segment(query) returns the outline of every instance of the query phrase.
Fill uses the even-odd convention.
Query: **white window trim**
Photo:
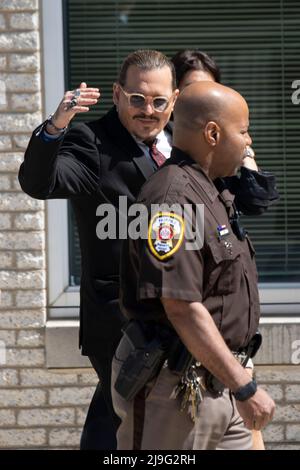
[[[68,237],[68,209],[66,200],[52,200],[47,202],[47,243],[48,251],[48,302],[51,316],[77,316],[79,303],[79,287],[69,287],[69,260]],[[55,110],[65,91],[63,17],[62,0],[42,0],[43,49],[44,80],[45,92],[44,102],[45,108],[45,118]],[[55,80],[53,76],[53,70],[55,70]],[[74,309],[62,307],[78,307]],[[53,307],[61,307],[59,310]]]
[[[259,283],[259,290],[261,309],[261,313],[264,315],[280,316],[282,317],[286,315],[299,316],[300,314],[300,283]]]
[[[48,301],[50,308],[50,316],[53,318],[78,316],[79,296],[79,287],[69,287],[69,259],[68,236],[68,212],[66,200],[47,201],[48,278]],[[45,117],[55,110],[65,91],[64,74],[64,45],[62,0],[42,0],[44,80],[45,88]],[[300,283],[261,283],[259,287],[262,313],[276,316],[300,314]],[[52,74],[55,69],[55,80]]]

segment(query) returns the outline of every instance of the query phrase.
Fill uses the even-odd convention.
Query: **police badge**
[[[151,219],[148,230],[148,245],[154,256],[160,260],[164,260],[174,254],[180,247],[182,243],[184,235],[184,221],[181,216],[170,212],[157,212]]]

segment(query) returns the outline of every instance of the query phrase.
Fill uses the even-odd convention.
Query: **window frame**
[[[73,318],[78,316],[79,300],[79,286],[74,287],[69,285],[69,251],[68,228],[68,207],[67,200],[51,200],[46,202],[47,224],[46,222],[47,255],[48,295],[49,316],[52,318]],[[64,41],[64,33],[63,4],[62,0],[42,0],[43,48],[42,46],[43,62],[44,84],[45,93],[44,96],[44,102],[45,118],[56,109],[58,103],[65,91]],[[56,76],[56,80],[53,80],[51,72],[55,68]],[[56,34],[52,34],[55,29]]]
[[[77,318],[79,307],[79,286],[69,286],[69,254],[68,219],[68,207],[67,200],[52,200],[47,202],[46,208],[47,212],[47,259],[48,281],[48,305],[50,318]],[[42,45],[44,73],[44,87],[45,91],[44,100],[45,118],[55,109],[65,90],[64,33],[63,0],[42,0],[43,47]],[[259,283],[259,289],[262,314],[269,317],[274,316],[278,317],[299,316],[300,312],[300,282],[298,283]],[[51,77],[51,71],[55,66],[56,76],[55,82]],[[54,29],[56,34],[52,35]]]

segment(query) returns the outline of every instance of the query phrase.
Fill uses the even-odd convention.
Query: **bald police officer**
[[[122,310],[132,323],[136,323],[149,341],[146,357],[153,357],[149,344],[158,344],[157,351],[164,350],[165,355],[160,356],[160,367],[155,374],[132,398],[124,395],[120,371],[134,350],[139,352],[140,335],[126,333],[120,343],[113,362],[112,386],[114,407],[122,422],[118,432],[118,449],[251,449],[251,429],[261,430],[272,418],[275,404],[271,398],[251,380],[244,367],[249,355],[249,345],[256,332],[259,320],[259,302],[254,251],[248,237],[237,232],[230,224],[233,198],[227,191],[219,193],[213,182],[216,178],[234,175],[240,166],[247,146],[252,144],[248,131],[249,115],[246,101],[236,91],[212,82],[199,82],[187,87],[180,96],[175,107],[174,146],[170,160],[143,186],[138,200],[150,210],[153,204],[165,204],[164,210],[159,209],[149,218],[148,239],[128,239],[124,247],[122,261],[122,287],[121,298]],[[183,370],[174,360],[175,349],[171,347],[177,335],[193,358]],[[187,249],[189,223],[193,230],[203,231],[203,244],[193,249]],[[204,221],[197,227],[196,210],[204,204]],[[190,204],[195,217],[185,219],[181,207]],[[164,337],[172,338],[164,349],[161,332],[169,332]],[[162,341],[153,342],[151,335],[155,335]],[[140,378],[145,373],[142,369],[136,377]],[[178,208],[166,209],[176,203]],[[137,364],[131,363],[130,370],[135,368]]]

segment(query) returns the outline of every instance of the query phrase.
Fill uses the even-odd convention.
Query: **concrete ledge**
[[[78,345],[79,331],[79,321],[70,321],[63,320],[59,321],[48,321],[46,325],[45,343],[46,351],[46,366],[49,368],[72,368],[91,367],[89,360],[86,356],[82,356]]]
[[[260,350],[254,360],[255,364],[265,365],[272,364],[300,364],[300,322],[300,318],[280,317],[282,318],[265,318],[261,319],[260,325],[259,329],[263,336],[263,342]],[[299,341],[297,346],[296,341]],[[294,362],[298,360],[299,362]]]
[[[260,325],[260,330],[263,336],[263,343],[261,348],[254,361],[256,365],[271,365],[275,364],[290,365],[300,363],[300,318],[290,317],[262,318]],[[56,321],[48,321],[46,327],[46,363],[48,368],[70,368],[91,367],[90,363],[87,357],[81,355],[78,347],[79,321],[69,320],[58,320]],[[299,360],[299,362],[295,362],[295,358]],[[297,347],[296,341],[299,341]]]

